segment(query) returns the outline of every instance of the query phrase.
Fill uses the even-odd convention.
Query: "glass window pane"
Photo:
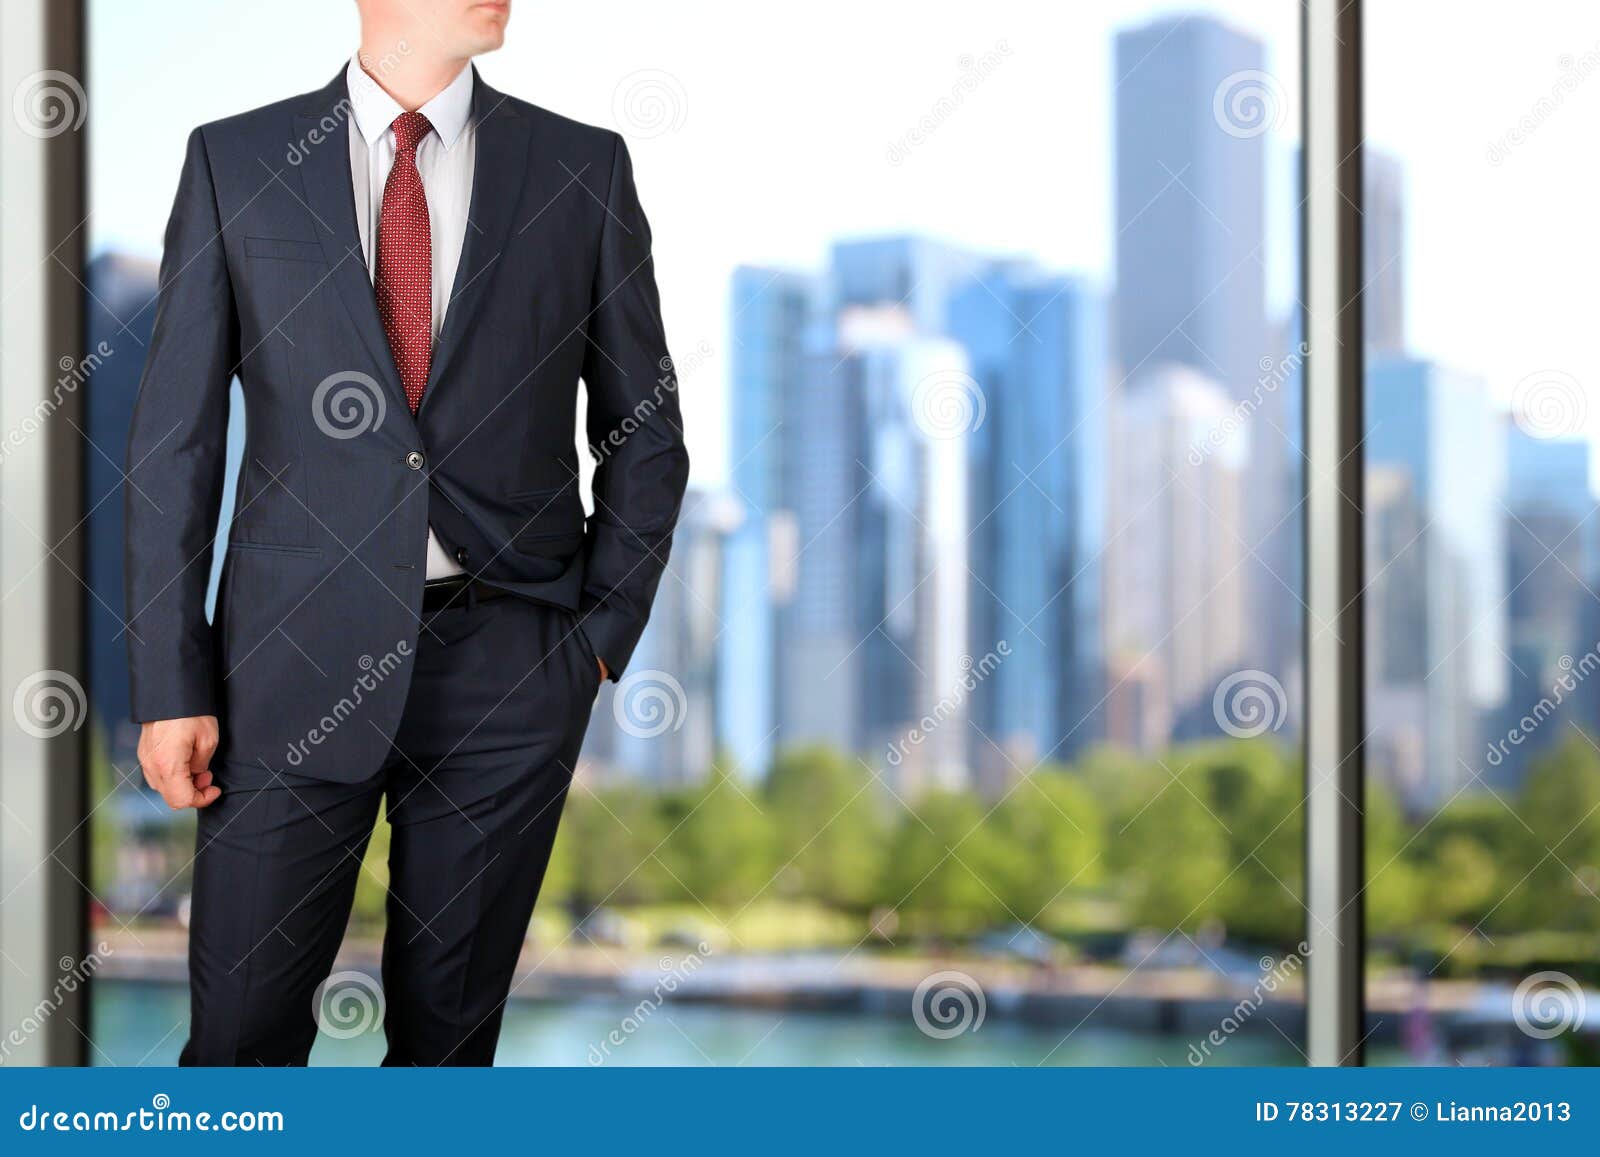
[[[1446,4],[1368,5],[1366,35],[1367,530],[1367,796],[1368,1058],[1375,1063],[1593,1063],[1600,901],[1600,750],[1596,746],[1600,622],[1592,472],[1593,392],[1600,375],[1591,338],[1600,292],[1573,257],[1600,242],[1592,206],[1594,89],[1600,21],[1592,5],[1538,0],[1463,23]],[[1418,49],[1435,44],[1442,21],[1451,27],[1451,51],[1428,53],[1427,84],[1417,83]]]
[[[692,995],[600,1054],[599,1063],[1299,1064],[1303,1058],[1300,709],[1301,479],[1296,213],[1300,7],[1289,0],[1236,0],[1174,13],[1166,3],[849,5],[827,0],[793,20],[745,5],[705,4],[712,18],[686,22],[655,4],[613,4],[603,56],[579,7],[519,10],[507,48],[481,64],[489,83],[627,136],[647,210],[696,475],[649,629],[623,682],[602,692],[507,1016],[500,1062],[580,1064],[664,977]],[[129,352],[93,383],[90,435],[117,460],[152,316],[153,268],[188,126],[324,84],[354,46],[354,12],[306,0],[241,11],[184,0],[156,31],[124,5],[92,0],[92,305],[98,329]],[[138,785],[118,624],[101,615],[90,631],[98,719],[97,922],[125,947],[94,998],[97,1051],[119,1063],[168,1063],[184,1041],[183,959],[193,831]],[[344,948],[348,967],[371,968],[383,931],[381,823]],[[96,591],[120,607],[120,499],[90,515]],[[323,1036],[313,1060],[360,1063],[382,1054],[379,1038]],[[110,464],[89,479],[92,503],[118,487]],[[246,59],[209,51],[225,37],[253,44]]]

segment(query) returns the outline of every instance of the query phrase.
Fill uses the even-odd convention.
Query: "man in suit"
[[[663,571],[689,468],[651,265],[650,236],[622,139],[491,90],[469,61],[503,42],[509,0],[360,0],[362,49],[324,89],[198,128],[191,136],[163,253],[159,309],[131,430],[126,494],[132,700],[145,776],[172,807],[200,809],[189,947],[192,999],[185,1064],[305,1064],[317,1030],[313,1000],[331,969],[380,804],[392,828],[382,983],[389,1064],[487,1064],[595,693],[627,666]],[[247,438],[214,618],[204,607],[223,477],[230,378],[242,382]],[[587,436],[597,462],[586,520],[574,436],[579,378],[587,391]]]

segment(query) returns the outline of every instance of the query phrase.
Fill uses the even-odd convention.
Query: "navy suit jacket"
[[[475,78],[477,153],[464,251],[418,414],[409,413],[359,244],[348,153],[351,112],[343,72],[323,90],[201,127],[192,133],[162,257],[158,312],[132,424],[128,455],[126,540],[132,709],[136,722],[216,713],[222,721],[221,763],[249,764],[351,783],[377,772],[402,714],[419,631],[428,527],[476,578],[573,614],[574,638],[620,675],[641,635],[667,556],[688,472],[673,372],[663,333],[647,228],[622,138],[500,94]],[[229,381],[241,380],[247,437],[214,625],[204,607],[223,480]],[[587,431],[595,467],[592,517],[584,518],[574,435],[579,378],[587,387]]]

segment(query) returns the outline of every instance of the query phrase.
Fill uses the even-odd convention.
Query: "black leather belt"
[[[423,614],[432,614],[453,606],[488,601],[511,596],[510,591],[461,576],[425,582],[422,609]]]

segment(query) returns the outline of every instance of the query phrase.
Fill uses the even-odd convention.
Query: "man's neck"
[[[417,111],[447,87],[470,61],[470,57],[456,58],[425,54],[417,49],[415,41],[391,40],[371,44],[364,37],[358,58],[365,73],[407,111]]]

